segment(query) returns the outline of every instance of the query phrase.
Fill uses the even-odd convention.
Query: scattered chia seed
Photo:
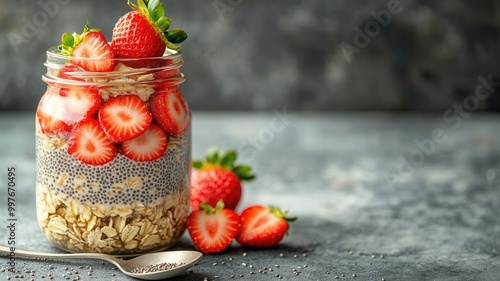
[[[356,274],[352,274],[352,277],[356,277]]]
[[[279,254],[280,257],[284,257],[284,254],[282,253]]]
[[[297,255],[292,256],[295,258],[296,258],[299,256]]]
[[[244,257],[246,257],[248,255],[247,252],[245,252],[241,255]]]
[[[181,264],[175,263],[169,263],[166,262],[162,263],[154,265],[146,265],[142,267],[136,268],[131,271],[133,273],[150,273],[155,272],[168,270],[170,269],[184,265],[186,263],[179,263]]]
[[[353,251],[351,250],[347,253],[350,255],[354,254],[353,253]]]
[[[245,267],[248,265],[245,263],[240,264]]]

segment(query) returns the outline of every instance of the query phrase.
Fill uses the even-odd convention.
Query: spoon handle
[[[25,250],[17,248],[12,252],[10,247],[4,245],[0,245],[0,253],[8,256],[12,253],[14,253],[16,257],[40,258],[69,259],[79,259],[84,258],[105,260],[116,264],[117,262],[119,260],[109,255],[97,253],[73,253],[69,254],[47,253]]]

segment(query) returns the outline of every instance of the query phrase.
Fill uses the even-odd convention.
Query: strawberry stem
[[[225,208],[225,205],[222,199],[218,201],[215,207],[213,207],[209,204],[203,201],[199,206],[200,210],[203,210],[206,214],[211,215],[215,214],[219,212]]]
[[[268,208],[269,212],[278,217],[281,218],[285,219],[288,222],[293,222],[297,220],[299,218],[297,217],[286,217],[289,211],[287,209],[285,212],[281,211],[281,209],[275,206],[268,206]]]

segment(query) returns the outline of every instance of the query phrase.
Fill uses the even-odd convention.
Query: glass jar
[[[59,54],[57,48],[47,50],[47,72],[42,78],[47,85],[47,90],[40,100],[36,116],[36,206],[38,223],[45,236],[56,246],[69,252],[94,252],[123,255],[163,250],[175,244],[184,232],[189,209],[189,187],[191,156],[191,113],[178,85],[184,81],[184,76],[179,72],[183,62],[181,52],[167,51],[163,57],[140,59],[115,59],[113,72],[89,72],[71,64],[72,59]]]

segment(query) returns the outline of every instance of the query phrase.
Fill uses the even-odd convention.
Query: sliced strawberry
[[[95,165],[103,165],[113,160],[117,152],[115,145],[108,140],[98,121],[93,119],[86,119],[75,125],[68,143],[68,153],[86,164]]]
[[[77,118],[76,122],[91,116],[96,113],[98,109],[102,102],[102,99],[96,88],[92,87],[84,86],[73,86],[69,87],[61,88],[60,93],[59,93],[62,98],[65,107],[68,112]]]
[[[278,208],[271,206],[267,208],[261,205],[255,205],[246,208],[240,215],[241,223],[241,228],[239,233],[236,238],[239,243],[244,246],[259,247],[271,247],[279,243],[287,232],[289,227],[289,223],[294,221],[298,218],[287,218],[286,216],[287,212],[284,213]]]
[[[142,134],[135,138],[122,143],[122,147],[123,153],[129,158],[133,160],[141,162],[152,161],[157,159],[164,155],[167,148],[168,139],[166,134],[159,126],[155,124],[151,124],[149,128]]]
[[[190,114],[187,102],[185,100],[182,96],[179,87],[171,87],[159,91],[151,97],[150,102],[151,112],[155,121],[170,135],[179,136],[184,134],[190,122]]]
[[[106,134],[112,142],[118,143],[130,140],[144,133],[149,126],[152,120],[151,114],[148,110],[146,103],[137,96],[135,95],[121,95],[116,97],[111,98],[102,105],[98,113],[100,122]]]
[[[75,65],[82,67],[84,70],[94,72],[105,72],[113,70],[116,63],[115,56],[111,47],[108,43],[102,32],[96,29],[90,29],[88,23],[85,26],[82,34],[75,33],[71,34],[65,33],[62,37],[62,43],[59,47],[63,55],[70,55],[70,62]]]
[[[71,128],[65,121],[66,115],[63,104],[62,100],[58,94],[53,92],[57,90],[54,90],[50,85],[49,88],[45,94],[41,98],[37,109],[36,116],[41,128],[42,132],[50,136],[54,136],[70,132]]]
[[[200,210],[193,211],[189,216],[187,220],[187,228],[191,238],[196,247],[203,253],[208,254],[221,252],[227,248],[238,233],[240,220],[237,214],[233,211],[229,209],[224,209],[224,205],[222,201],[220,201],[214,209],[210,205],[202,203],[200,206]]]

